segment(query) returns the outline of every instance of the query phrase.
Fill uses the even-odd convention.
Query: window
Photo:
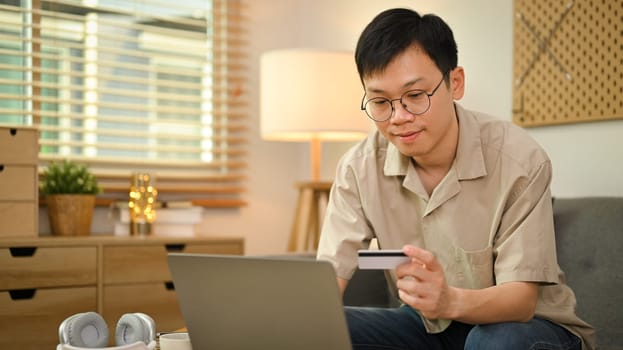
[[[149,172],[154,174],[160,198],[193,200],[197,205],[227,207],[243,205],[242,194],[246,168],[246,96],[243,5],[240,0],[90,0],[14,1],[0,0],[0,124],[36,125],[40,131],[40,164],[43,168],[52,160],[69,159],[88,164],[97,175],[105,191],[101,201],[127,197],[131,172]]]

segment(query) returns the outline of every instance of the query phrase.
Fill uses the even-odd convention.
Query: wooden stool
[[[318,245],[321,227],[332,184],[331,182],[325,182],[316,181],[312,182],[303,182],[295,184],[299,191],[299,197],[296,210],[295,217],[292,227],[288,248],[288,252],[315,251]]]

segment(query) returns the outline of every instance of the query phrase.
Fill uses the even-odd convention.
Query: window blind
[[[247,96],[246,89],[244,6],[241,0],[54,0],[4,1],[0,2],[0,124],[35,125],[40,131],[40,164],[42,168],[54,160],[69,159],[86,164],[94,171],[104,189],[103,199],[126,198],[131,174],[135,172],[148,172],[153,175],[160,198],[192,200],[199,205],[221,207],[244,206],[243,194],[246,169]]]

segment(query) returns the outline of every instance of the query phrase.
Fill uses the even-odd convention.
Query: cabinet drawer
[[[104,247],[103,260],[104,284],[119,283],[127,283],[157,281],[167,281],[171,279],[166,259],[167,253],[166,247],[164,246],[126,246]]]
[[[156,326],[158,332],[171,331],[181,328],[185,326],[183,318],[180,310],[175,291],[169,288],[163,283],[139,283],[141,284],[106,286],[104,287],[103,302],[103,314],[110,329],[114,329],[117,321],[124,313],[139,312],[146,313],[154,319]]]
[[[144,282],[161,282],[170,281],[171,277],[168,266],[167,255],[170,252],[201,253],[218,254],[242,254],[242,248],[240,244],[230,243],[198,244],[193,243],[189,244],[179,243],[181,244],[168,244],[148,246],[124,246],[104,247],[104,284],[110,284]]]
[[[36,290],[31,299],[12,299],[9,292],[5,291],[0,292],[0,349],[7,349],[34,350],[45,349],[55,349],[59,341],[58,336],[58,327],[64,319],[76,313],[91,311],[95,311],[97,306],[96,293],[96,287],[61,288],[43,289]]]
[[[0,164],[0,200],[4,200],[8,201],[13,200],[28,200],[33,201],[37,199],[37,181],[36,177],[37,173],[36,166],[5,164]]]
[[[28,237],[37,236],[38,232],[38,207],[36,201],[0,201],[0,236],[5,237]]]
[[[46,247],[34,248],[20,247],[18,248],[0,248],[0,290],[7,290],[33,288],[87,285],[96,285],[96,247]]]
[[[36,165],[37,163],[39,147],[38,144],[38,130],[31,128],[18,128],[0,127],[0,164],[27,164]]]

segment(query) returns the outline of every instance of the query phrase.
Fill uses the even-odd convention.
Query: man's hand
[[[426,250],[410,245],[406,245],[403,249],[404,252],[412,261],[400,265],[396,268],[396,272],[398,279],[397,284],[400,299],[413,308],[418,310],[426,317],[430,319],[437,319],[442,318],[451,319],[452,317],[450,310],[455,297],[455,293],[454,289],[448,286],[443,269],[433,254]]]
[[[482,324],[502,322],[526,322],[534,317],[538,294],[538,283],[515,281],[480,289],[462,289],[448,285],[442,267],[431,252],[414,246],[406,245],[402,250],[412,261],[399,265],[396,269],[398,280],[399,297],[403,302],[420,311],[422,315],[430,319],[443,319],[456,320],[471,324]]]

